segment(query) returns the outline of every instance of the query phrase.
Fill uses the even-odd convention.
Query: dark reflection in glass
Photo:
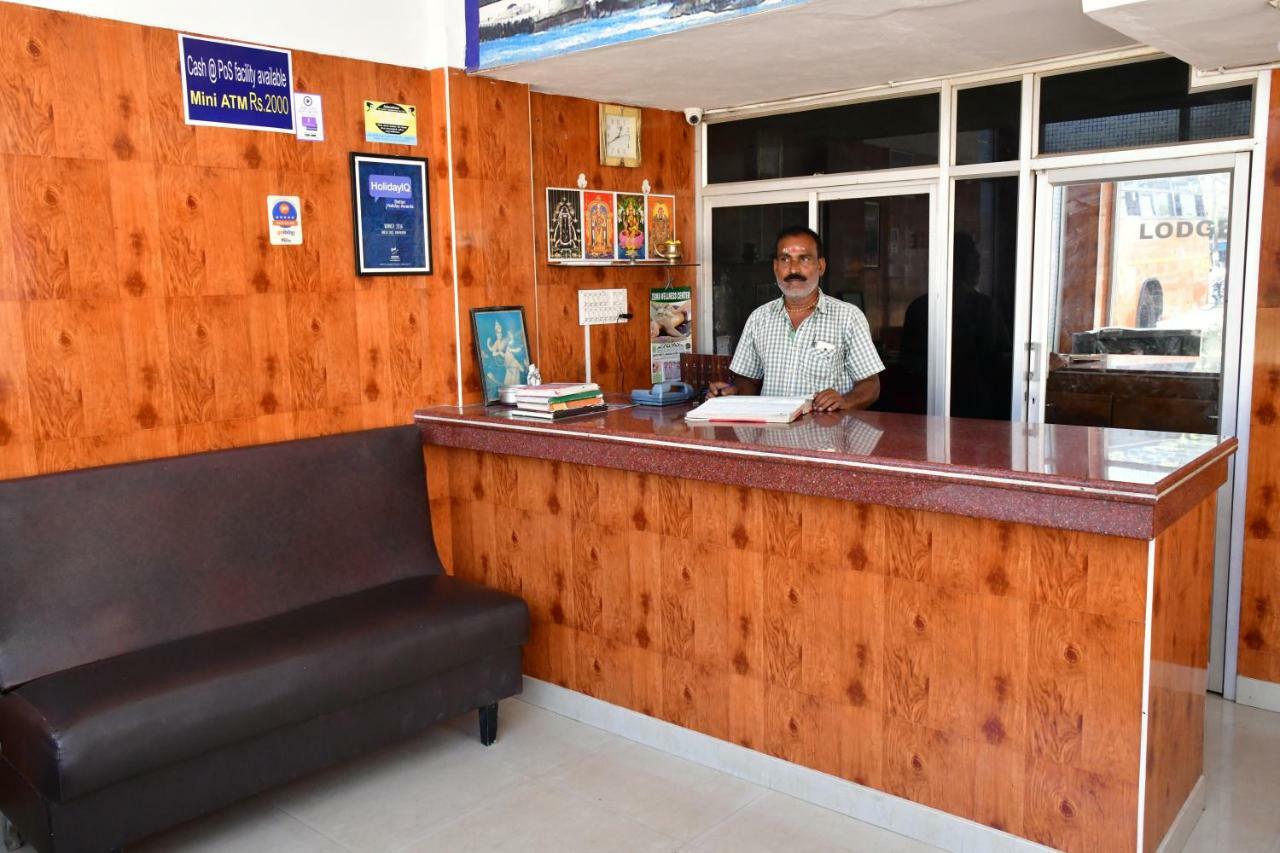
[[[1013,372],[1013,325],[1016,291],[1018,181],[1016,177],[956,181],[955,200],[951,351],[951,416],[1005,420],[1010,419]]]
[[[717,183],[852,172],[937,164],[939,112],[939,95],[935,93],[797,112],[708,125],[708,182]]]
[[[1251,131],[1253,87],[1249,85],[1189,93],[1189,65],[1177,59],[1166,58],[1044,77],[1040,85],[1040,153],[1056,153],[1167,144],[1201,140],[1248,136]]]
[[[805,202],[714,208],[712,212],[712,290],[714,353],[732,356],[746,319],[756,307],[780,296],[771,264],[776,236],[785,226],[808,224],[808,206]]]
[[[923,358],[918,365],[905,354],[904,325],[909,305],[918,297],[927,295],[929,278],[929,196],[920,194],[821,202],[819,208],[820,231],[826,243],[827,269],[823,288],[830,295],[858,306],[866,314],[873,341],[887,369],[880,375],[881,391],[875,410],[922,413],[926,411],[927,379]]]
[[[1007,83],[961,90],[957,94],[957,109],[955,147],[957,165],[998,162],[1017,159],[1019,155],[1021,103],[1021,82]]]

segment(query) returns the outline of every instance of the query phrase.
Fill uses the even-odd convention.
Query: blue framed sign
[[[354,234],[358,275],[431,274],[431,260],[427,160],[420,158],[351,153]]]
[[[295,134],[291,51],[178,34],[182,69],[184,119],[187,124],[270,131]]]

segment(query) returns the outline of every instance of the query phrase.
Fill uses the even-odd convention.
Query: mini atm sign
[[[182,67],[184,117],[186,124],[295,133],[293,104],[291,51],[256,46],[179,34],[179,42]]]

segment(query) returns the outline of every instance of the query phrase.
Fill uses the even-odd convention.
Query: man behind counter
[[[885,369],[872,341],[867,320],[858,307],[835,299],[819,291],[819,283],[826,269],[821,237],[808,227],[794,226],[783,229],[777,238],[772,270],[783,296],[754,310],[747,320],[729,369],[736,376],[733,384],[714,382],[709,389],[710,396],[735,394],[777,396],[812,396],[815,411],[867,408],[875,402],[881,392],[878,374]]]

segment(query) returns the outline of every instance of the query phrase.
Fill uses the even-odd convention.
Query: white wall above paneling
[[[213,2],[177,2],[173,0],[26,0],[28,5],[236,40],[411,67],[428,68],[463,64],[465,37],[462,0],[381,0],[375,4],[336,0],[217,0]]]

